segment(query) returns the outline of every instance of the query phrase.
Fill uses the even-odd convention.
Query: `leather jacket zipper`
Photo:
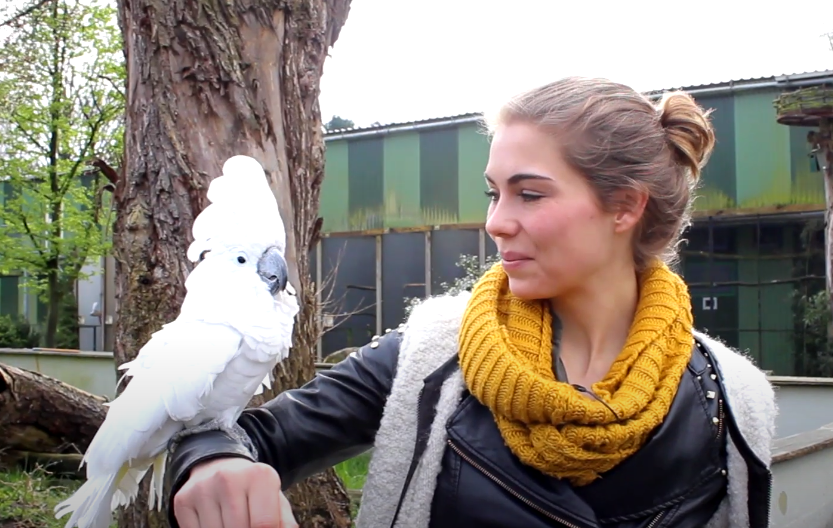
[[[517,499],[536,511],[550,519],[560,523],[569,528],[583,528],[557,516],[538,506],[517,492],[468,456],[449,439],[447,442],[449,447],[464,460]]]
[[[646,528],[655,528],[660,521],[665,515],[666,511],[664,510],[663,510],[656,515],[647,526]]]
[[[551,513],[535,504],[523,496],[506,484],[467,455],[449,439],[447,442],[448,446],[458,455],[468,463],[517,499],[541,514],[569,528],[581,528],[581,527]],[[650,522],[646,528],[654,528],[662,519],[665,515],[667,511],[660,511]]]

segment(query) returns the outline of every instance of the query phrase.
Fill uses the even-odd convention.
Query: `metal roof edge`
[[[369,137],[411,131],[416,131],[470,123],[476,123],[482,120],[482,113],[469,113],[443,118],[436,118],[368,127],[353,129],[342,129],[325,133],[324,137],[325,141],[331,141],[349,138]]]
[[[642,92],[648,98],[657,98],[668,91],[683,91],[696,97],[774,88],[786,89],[833,83],[833,70],[819,71],[730,81],[719,83],[667,88]],[[382,136],[399,132],[416,131],[478,122],[482,120],[483,112],[444,117],[434,118],[351,129],[340,129],[324,133],[325,142],[351,138]]]

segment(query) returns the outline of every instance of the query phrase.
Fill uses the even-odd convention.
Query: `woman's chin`
[[[518,278],[514,279],[510,276],[508,281],[509,289],[512,295],[522,300],[531,301],[551,298],[544,289],[542,289],[539,281]]]

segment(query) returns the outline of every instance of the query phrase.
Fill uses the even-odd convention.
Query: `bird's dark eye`
[[[202,252],[199,257],[199,262],[203,261],[205,258],[206,254],[210,252],[210,250],[206,250]]]
[[[237,259],[238,263],[243,264],[247,261],[246,260],[245,257],[241,256],[238,256]]]

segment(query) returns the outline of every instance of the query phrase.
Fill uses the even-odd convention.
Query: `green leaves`
[[[110,194],[101,190],[108,181],[90,162],[100,158],[113,166],[121,166],[124,104],[123,84],[125,76],[122,43],[114,6],[100,0],[15,0],[0,15],[0,21],[11,21],[0,33],[0,172],[2,203],[0,211],[0,274],[24,272],[31,285],[43,287],[46,277],[53,275],[65,284],[78,278],[86,259],[103,255],[108,248]]]

